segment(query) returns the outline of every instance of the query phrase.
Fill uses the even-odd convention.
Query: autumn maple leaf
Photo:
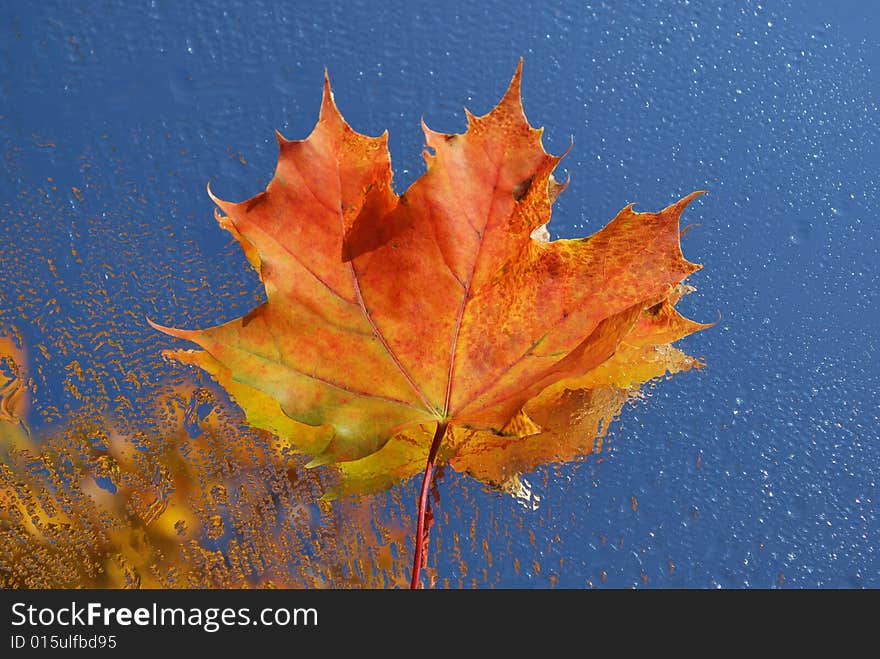
[[[298,448],[314,456],[313,464],[338,463],[353,482],[386,485],[375,473],[404,478],[428,463],[420,510],[423,523],[425,491],[439,449],[452,464],[493,482],[506,478],[501,463],[527,468],[559,452],[557,440],[574,434],[592,441],[598,423],[626,397],[597,403],[603,392],[621,392],[668,371],[690,368],[695,362],[667,344],[705,326],[683,318],[674,310],[683,279],[700,267],[684,259],[680,250],[679,215],[697,192],[657,213],[637,213],[628,205],[602,230],[584,239],[545,241],[532,235],[550,219],[551,205],[563,187],[551,175],[561,158],[544,152],[539,131],[525,119],[520,96],[521,63],[503,99],[482,118],[469,114],[465,134],[442,134],[425,127],[427,171],[401,196],[394,194],[386,134],[372,138],[353,131],[338,112],[327,81],[318,124],[307,140],[289,141],[279,136],[280,154],[275,175],[265,191],[240,204],[218,200],[218,221],[235,236],[265,285],[266,301],[244,317],[204,330],[156,328],[199,345],[204,351],[172,351],[172,358],[204,368],[237,400],[253,424],[289,438]],[[588,452],[580,441],[560,453]]]

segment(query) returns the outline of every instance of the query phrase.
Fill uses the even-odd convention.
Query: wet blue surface
[[[688,281],[699,289],[680,306],[692,318],[720,324],[682,342],[682,349],[705,358],[708,368],[656,384],[647,399],[626,409],[601,457],[529,473],[534,499],[525,502],[494,492],[448,470],[440,484],[442,517],[432,534],[431,564],[454,585],[546,587],[627,586],[748,587],[880,586],[878,496],[880,363],[878,359],[878,87],[880,19],[854,2],[810,3],[558,3],[383,3],[348,8],[347,3],[20,3],[0,0],[0,137],[4,153],[0,183],[0,321],[17,326],[32,347],[59,339],[66,327],[102,324],[107,316],[133,319],[118,348],[90,347],[94,360],[148,362],[169,342],[141,325],[145,314],[171,325],[202,325],[241,316],[260,297],[260,284],[226,234],[215,225],[205,183],[227,200],[250,197],[268,182],[276,158],[274,127],[290,138],[306,136],[316,120],[323,69],[328,68],[339,107],[355,129],[374,135],[388,129],[398,192],[422,172],[420,118],[439,131],[463,131],[462,105],[483,114],[499,99],[521,54],[525,59],[523,100],[531,123],[544,126],[548,151],[575,146],[563,165],[573,182],[555,207],[552,236],[571,237],[596,231],[629,201],[653,211],[698,188],[711,191],[687,211],[685,221],[700,223],[684,240],[685,256],[706,266]],[[34,350],[31,363],[38,386],[30,422],[35,429],[78,409],[58,360]],[[134,395],[135,385],[118,376],[103,396]],[[401,499],[414,503],[415,487],[407,484]]]

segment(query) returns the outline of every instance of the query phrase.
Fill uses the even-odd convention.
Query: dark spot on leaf
[[[528,193],[532,184],[534,177],[534,175],[522,181],[514,187],[513,192],[513,196],[514,200],[518,202],[522,200]]]
[[[411,219],[405,213],[392,213],[387,216],[378,211],[368,202],[344,234],[342,249],[342,261],[347,262],[390,243],[412,227]],[[392,247],[400,245],[398,240]]]
[[[242,327],[246,327],[256,318],[261,315],[263,310],[264,304],[257,307],[241,319]]]
[[[266,198],[266,193],[265,191],[258,194],[250,200],[248,202],[246,208],[246,212],[250,212],[260,205],[265,202]]]

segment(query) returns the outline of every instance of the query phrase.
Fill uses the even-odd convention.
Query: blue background
[[[274,127],[290,139],[306,136],[317,118],[323,69],[329,70],[338,106],[355,130],[376,135],[388,128],[398,193],[422,173],[420,117],[441,132],[464,130],[463,105],[480,115],[496,104],[522,55],[524,107],[533,125],[546,125],[545,146],[553,153],[575,144],[562,166],[573,181],[554,208],[553,237],[574,237],[596,231],[629,201],[653,211],[698,188],[711,191],[687,210],[683,221],[700,223],[684,240],[685,256],[706,266],[688,281],[699,289],[680,304],[687,316],[719,325],[682,341],[681,348],[705,359],[708,368],[659,383],[644,401],[628,406],[601,455],[573,464],[548,466],[526,476],[534,496],[517,500],[447,470],[439,486],[441,520],[432,533],[431,564],[455,586],[880,587],[878,376],[878,91],[880,8],[876,2],[541,2],[419,3],[223,2],[27,3],[2,0],[0,4],[0,212],[0,322],[18,327],[30,346],[63,343],[64,332],[86,327],[124,328],[118,347],[71,341],[104,374],[104,398],[138,395],[115,360],[162,371],[157,352],[172,343],[142,325],[144,315],[178,327],[204,325],[241,316],[261,297],[261,286],[236,247],[214,221],[205,183],[224,199],[245,199],[266,186],[277,156]],[[70,391],[62,361],[33,349],[30,366],[37,384],[30,424],[35,429],[75,413],[82,404]],[[408,483],[384,505],[414,507],[416,484]]]

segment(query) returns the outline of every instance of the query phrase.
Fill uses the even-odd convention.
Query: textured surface
[[[440,478],[429,562],[450,586],[880,586],[876,466],[879,462],[877,306],[878,30],[848,18],[842,6],[819,10],[820,3],[723,3],[618,3],[510,9],[506,3],[462,4],[458,9],[395,3],[351,8],[311,2],[307,8],[277,3],[26,4],[0,1],[0,168],[0,327],[17,340],[5,342],[0,391],[4,442],[62,444],[49,462],[19,459],[18,466],[43,487],[44,502],[21,505],[32,525],[67,514],[80,531],[59,557],[35,562],[31,575],[58,574],[55,583],[82,583],[72,565],[97,546],[128,547],[110,558],[130,571],[97,583],[149,583],[151,560],[137,562],[144,545],[168,549],[167,537],[189,543],[191,583],[399,583],[412,545],[405,539],[416,496],[413,483],[371,500],[317,508],[308,495],[321,490],[320,475],[292,461],[287,472],[264,467],[272,437],[259,434],[236,449],[251,457],[235,469],[217,441],[239,422],[227,402],[188,369],[173,372],[156,357],[166,342],[143,323],[145,315],[187,327],[240,317],[261,300],[261,285],[236,247],[213,221],[204,183],[225,199],[244,199],[267,184],[275,162],[274,127],[289,137],[304,137],[314,124],[323,67],[329,68],[343,115],[359,132],[376,135],[388,127],[398,192],[422,172],[420,116],[438,131],[461,132],[464,104],[480,115],[498,100],[520,55],[525,56],[524,105],[533,124],[550,126],[543,140],[553,154],[575,145],[565,162],[573,181],[554,209],[553,238],[593,232],[628,201],[655,210],[697,188],[711,191],[688,215],[699,225],[684,238],[685,257],[711,266],[689,279],[700,290],[680,303],[688,317],[721,321],[716,329],[685,339],[683,349],[705,357],[709,368],[662,383],[609,430],[601,456],[527,473],[517,496],[493,491],[449,470]],[[137,519],[145,530],[131,541],[96,530],[112,528],[116,520]],[[188,491],[175,476],[177,454],[193,458]],[[0,567],[7,579],[13,541],[4,534]],[[104,518],[86,511],[85,498],[104,506]],[[177,501],[200,501],[189,519]],[[268,548],[264,529],[270,529],[280,549]],[[73,473],[91,474],[72,492]],[[10,515],[12,495],[4,489],[3,509]],[[169,509],[170,530],[158,528]],[[25,397],[15,380],[29,380]]]

